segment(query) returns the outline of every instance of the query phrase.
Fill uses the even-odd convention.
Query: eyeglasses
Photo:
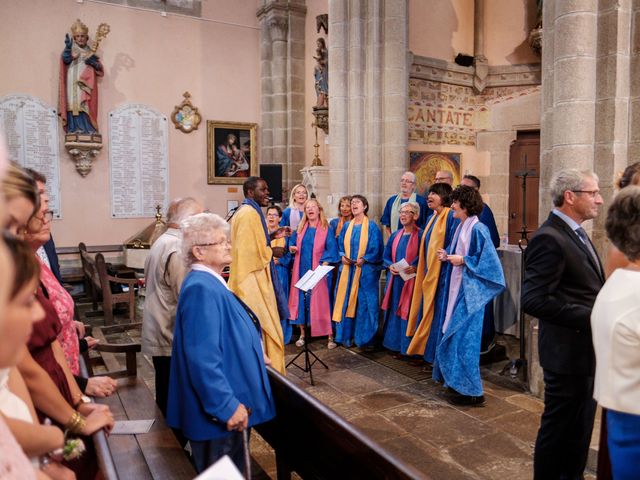
[[[600,195],[600,190],[572,190],[572,192],[577,193],[585,193],[590,195],[592,197],[590,198],[595,198]]]
[[[230,246],[231,242],[227,239],[226,239],[219,242],[205,243],[201,244],[197,244],[194,246],[201,247],[218,246],[222,245],[223,246]]]
[[[413,215],[415,212],[411,210],[402,210],[398,213],[401,215]]]
[[[50,210],[48,210],[43,212],[39,215],[36,215],[33,217],[43,223],[50,222],[51,222],[54,216],[54,212]]]
[[[405,179],[401,179],[400,182],[401,183],[407,183],[411,184],[415,183],[414,181]]]
[[[447,177],[436,177],[435,180],[435,182],[445,182],[451,180]]]

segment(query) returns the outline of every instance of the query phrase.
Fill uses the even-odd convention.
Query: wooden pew
[[[137,283],[137,279],[122,278],[109,275],[103,253],[96,253],[94,258],[88,251],[85,244],[81,242],[78,247],[80,255],[85,281],[85,290],[91,294],[94,312],[92,314],[96,314],[98,298],[102,297],[103,311],[98,314],[104,314],[105,325],[114,325],[113,309],[117,303],[127,303],[130,322],[135,322],[136,318],[135,301],[135,291],[134,287]],[[111,292],[111,283],[128,287],[128,292],[115,293]]]
[[[93,436],[100,469],[105,480],[126,479],[193,479],[196,475],[195,471],[155,403],[153,396],[144,382],[135,375],[135,352],[140,350],[139,343],[119,344],[108,344],[104,335],[133,328],[132,324],[112,327],[94,328],[91,333],[94,337],[101,340],[98,349],[106,367],[111,370],[102,374],[119,378],[117,391],[111,397],[95,399],[99,403],[109,406],[116,420],[142,420],[153,419],[156,420],[148,433],[137,435],[112,435],[107,437],[103,432],[98,432]],[[127,357],[126,368],[122,371],[115,354],[124,352]],[[129,359],[133,355],[133,362]]]
[[[261,436],[273,447],[276,453],[277,475],[278,480],[290,479],[293,470],[303,478],[318,479],[333,479],[340,478],[373,480],[378,479],[411,480],[428,478],[424,474],[401,462],[321,402],[292,383],[270,367],[268,367],[270,383],[276,406],[277,417],[272,421],[256,427]]]

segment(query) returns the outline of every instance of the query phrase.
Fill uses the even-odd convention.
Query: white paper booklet
[[[334,269],[334,266],[329,266],[319,265],[315,270],[311,270],[306,273],[294,286],[300,290],[306,292],[313,289],[330,271]]]
[[[415,277],[417,273],[408,274],[404,273],[404,269],[410,266],[406,261],[404,257],[401,260],[391,265],[399,272],[400,277],[405,281]]]

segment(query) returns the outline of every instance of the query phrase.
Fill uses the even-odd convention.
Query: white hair
[[[186,266],[189,267],[196,261],[192,251],[194,246],[201,245],[209,242],[216,232],[222,232],[228,236],[230,229],[229,225],[223,218],[216,214],[210,213],[201,213],[186,218],[181,224],[182,239],[181,246],[181,255]]]
[[[598,176],[591,170],[580,170],[573,168],[566,168],[555,173],[550,182],[550,192],[554,206],[561,207],[564,202],[564,192],[582,190],[585,178],[593,178],[597,183],[599,180]]]
[[[420,205],[416,202],[409,201],[401,205],[401,209],[404,207],[408,207],[412,210],[415,215],[419,216],[420,214]]]
[[[416,183],[417,179],[416,174],[410,171],[405,171],[402,176],[408,175],[411,177],[411,181],[414,183]]]

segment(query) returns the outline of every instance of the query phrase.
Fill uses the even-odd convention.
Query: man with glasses
[[[449,171],[445,170],[441,171],[436,171],[435,182],[433,183],[445,183],[450,185],[453,186],[453,173]]]
[[[603,201],[599,191],[598,178],[592,171],[580,171],[576,169],[563,169],[553,177],[550,186],[554,207],[547,220],[533,235],[525,252],[525,276],[521,298],[525,312],[539,319],[539,357],[544,376],[545,388],[544,409],[534,451],[534,479],[581,479],[585,468],[593,425],[596,406],[593,396],[595,361],[590,322],[591,312],[597,295],[605,280],[602,265],[591,241],[581,226],[583,222],[595,218]]]
[[[417,202],[420,208],[420,213],[416,224],[420,229],[425,227],[427,218],[432,212],[427,205],[426,199],[420,195],[416,194],[416,177],[414,173],[408,171],[402,174],[400,182],[400,193],[390,197],[387,201],[380,221],[384,228],[387,237],[397,230],[402,228],[399,215],[401,206],[407,202]]]
[[[163,415],[166,416],[171,356],[174,334],[174,327],[179,294],[182,282],[186,274],[184,263],[178,252],[181,244],[180,223],[189,217],[203,212],[202,204],[190,197],[173,199],[167,210],[167,230],[153,244],[146,259],[144,268],[146,287],[146,293],[143,313],[142,336],[142,352],[152,357],[155,373],[156,402]]]

